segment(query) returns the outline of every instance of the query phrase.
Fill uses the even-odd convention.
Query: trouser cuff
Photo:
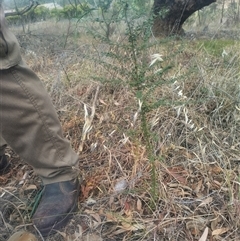
[[[5,150],[7,145],[3,145],[1,146],[0,147],[0,156],[3,156],[5,154]]]

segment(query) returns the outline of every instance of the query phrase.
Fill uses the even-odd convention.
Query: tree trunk
[[[153,32],[155,36],[165,36],[177,34],[183,34],[184,32],[182,28],[183,23],[196,11],[201,9],[206,6],[210,5],[212,3],[217,1],[215,0],[154,0],[153,9],[154,17],[155,17],[153,25]]]

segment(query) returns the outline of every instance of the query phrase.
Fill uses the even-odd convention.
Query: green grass
[[[240,47],[240,42],[230,39],[216,39],[214,40],[208,39],[206,40],[198,40],[197,42],[197,46],[200,50],[201,49],[205,50],[207,54],[217,57],[220,57],[225,49],[225,52],[230,46],[230,48],[235,45],[238,45],[236,46]]]

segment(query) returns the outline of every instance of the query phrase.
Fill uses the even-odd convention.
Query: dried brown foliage
[[[152,140],[156,158],[157,182],[158,200],[153,200],[150,193],[151,183],[150,165],[141,130],[139,117],[134,124],[132,119],[138,108],[138,102],[132,89],[124,82],[119,84],[111,83],[104,84],[97,82],[92,78],[93,74],[110,79],[115,72],[107,74],[103,67],[85,57],[95,55],[96,48],[102,48],[102,44],[94,42],[94,49],[88,38],[82,37],[67,50],[49,52],[42,47],[42,54],[36,51],[37,57],[26,54],[25,56],[29,64],[44,80],[58,111],[66,137],[71,140],[73,146],[78,152],[85,120],[86,109],[91,113],[97,88],[100,87],[95,104],[95,115],[91,123],[91,130],[87,133],[80,156],[79,170],[83,177],[79,202],[80,211],[76,214],[66,229],[45,240],[102,240],[106,241],[115,240],[213,240],[240,240],[240,220],[239,160],[240,162],[239,129],[240,111],[237,97],[239,93],[239,42],[226,46],[227,57],[212,55],[196,40],[172,41],[149,50],[149,54],[160,53],[164,55],[164,64],[170,64],[174,67],[164,74],[165,79],[176,79],[173,84],[163,85],[153,91],[151,98],[167,98],[171,100],[170,105],[157,108],[148,113],[148,122],[154,137]],[[29,217],[31,210],[30,203],[33,201],[39,187],[39,180],[31,169],[21,161],[9,150],[13,167],[10,173],[0,177],[1,182],[0,193],[0,240],[4,240],[17,230],[26,228],[34,232]],[[148,55],[144,61],[148,61]]]

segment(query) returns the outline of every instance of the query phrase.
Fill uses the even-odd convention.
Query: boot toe
[[[79,184],[77,180],[72,181],[68,181],[57,183],[49,184],[44,187],[43,194],[40,201],[39,205],[35,213],[32,218],[32,220],[37,229],[41,232],[42,236],[46,237],[51,233],[53,233],[65,226],[74,213],[77,209],[78,198],[79,192]]]

